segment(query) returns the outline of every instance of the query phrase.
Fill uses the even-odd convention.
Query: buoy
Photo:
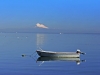
[[[25,57],[27,55],[23,54],[22,53],[22,57]]]

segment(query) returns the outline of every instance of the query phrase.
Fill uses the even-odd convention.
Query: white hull
[[[72,52],[55,52],[49,51],[37,50],[37,54],[42,57],[67,57],[76,58],[80,57],[80,53]]]

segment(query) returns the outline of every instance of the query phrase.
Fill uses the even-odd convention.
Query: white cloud
[[[36,27],[40,28],[44,28],[48,29],[48,27],[42,24],[38,23],[37,22]]]

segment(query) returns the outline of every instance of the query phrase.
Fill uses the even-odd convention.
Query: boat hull
[[[37,54],[42,57],[66,57],[77,58],[75,57],[79,58],[80,57],[80,53],[72,52],[58,52],[46,51],[37,50]]]

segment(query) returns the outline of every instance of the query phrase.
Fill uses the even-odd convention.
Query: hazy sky
[[[41,23],[48,27],[49,28],[63,29],[75,31],[76,30],[90,31],[95,32],[100,32],[100,0],[0,0],[0,29],[5,28],[34,28],[37,23]]]

